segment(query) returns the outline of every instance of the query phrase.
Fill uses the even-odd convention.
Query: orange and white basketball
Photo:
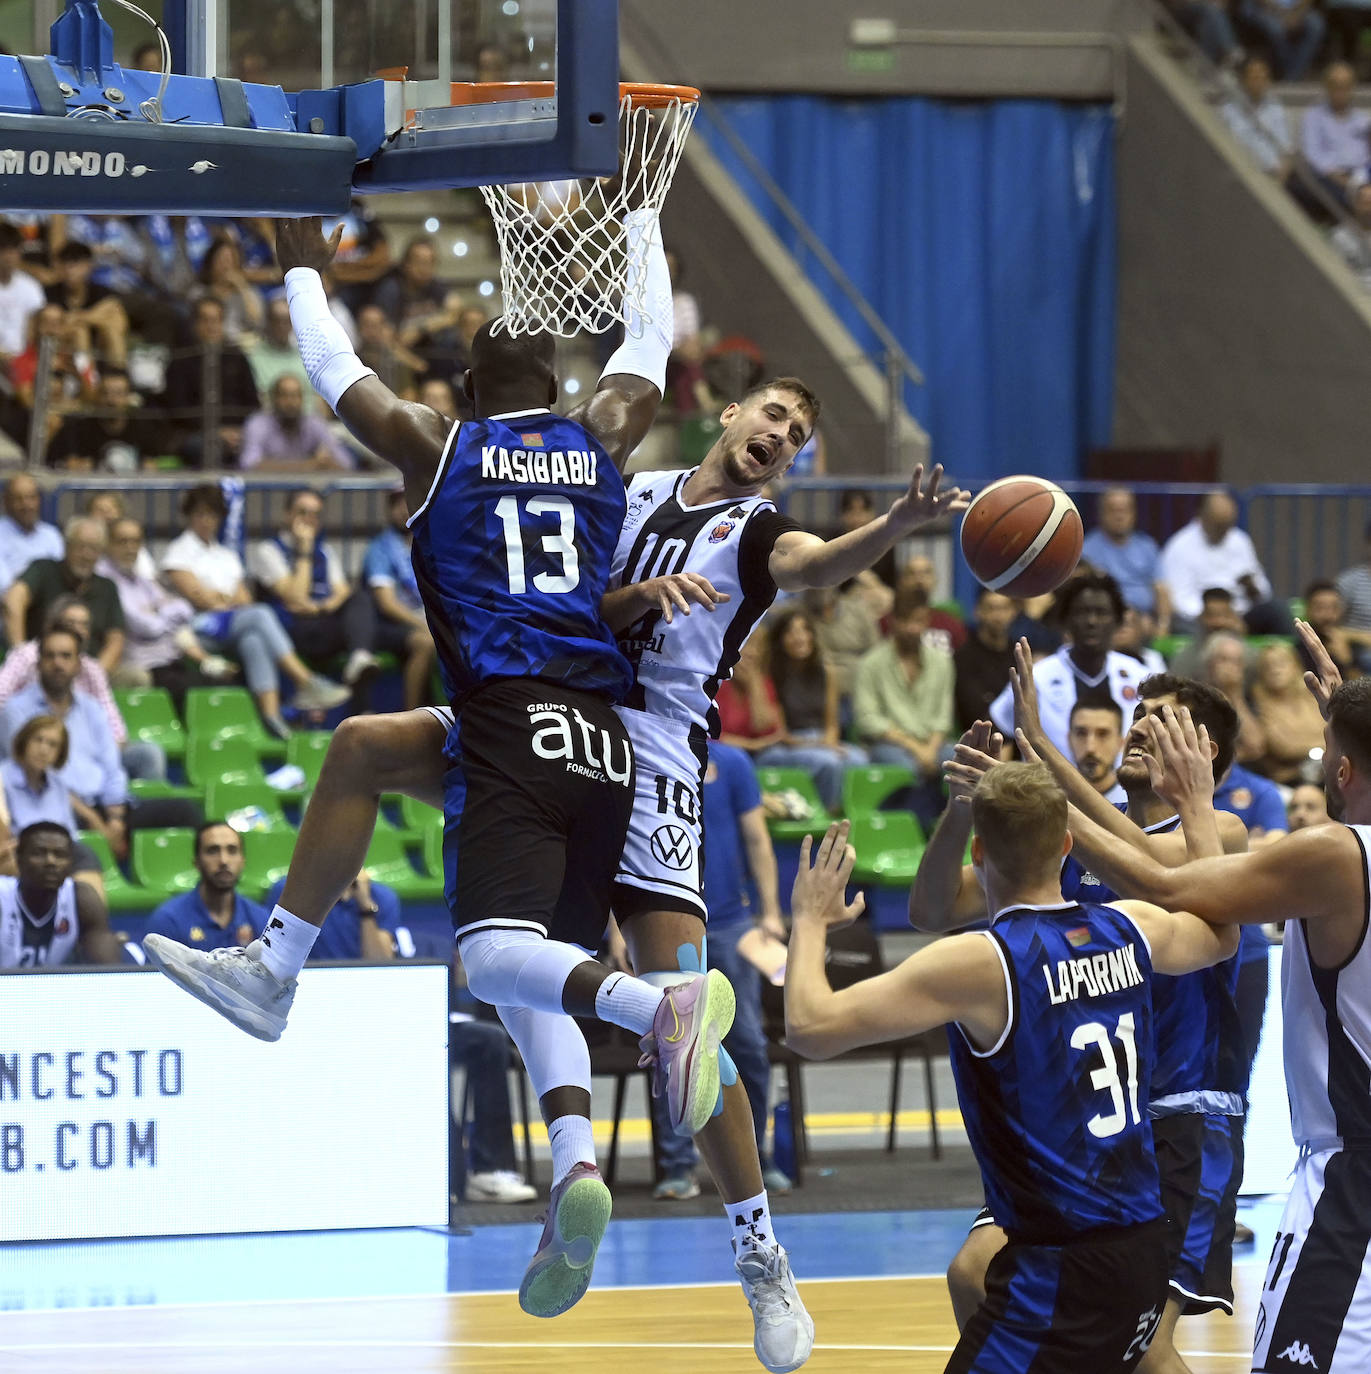
[[[994,482],[979,493],[965,513],[961,529],[962,552],[973,574],[985,587],[1015,597],[1031,597],[1054,591],[1072,574],[1080,558],[1083,544],[1083,523],[1072,499],[1056,484],[1032,475],[1016,475]]]

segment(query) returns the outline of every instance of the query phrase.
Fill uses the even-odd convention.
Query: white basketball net
[[[582,332],[605,333],[623,322],[625,303],[630,309],[637,337],[652,318],[644,312],[644,275],[638,264],[629,264],[622,221],[628,211],[642,209],[661,210],[697,110],[697,100],[677,97],[655,107],[635,104],[632,93],[623,93],[620,104],[620,172],[613,177],[481,187],[481,192],[494,220],[501,260],[504,325],[513,335],[545,331],[566,339]]]

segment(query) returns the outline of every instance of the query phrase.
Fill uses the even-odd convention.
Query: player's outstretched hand
[[[1021,637],[1014,647],[1014,667],[1009,671],[1015,710],[1016,736],[1020,731],[1035,747],[1043,738],[1044,734],[1040,716],[1038,695],[1033,674],[1033,662],[1031,649],[1027,637]]]
[[[1214,782],[1210,737],[1204,724],[1196,727],[1188,707],[1177,711],[1167,704],[1160,714],[1147,717],[1141,724],[1150,732],[1154,753],[1143,756],[1153,791],[1181,813],[1187,804],[1203,803],[1206,799],[1212,805]]]
[[[283,273],[297,267],[310,268],[320,272],[331,266],[341,241],[344,226],[340,223],[329,238],[323,238],[321,217],[291,218],[276,221],[276,251],[279,267]]]
[[[847,842],[851,823],[846,820],[832,824],[819,844],[817,854],[811,863],[812,836],[806,836],[801,843],[799,866],[792,891],[791,909],[792,923],[817,921],[828,930],[847,926],[863,912],[865,904],[863,895],[859,892],[851,903],[846,902],[846,892],[855,861],[855,849]]]
[[[919,464],[914,469],[908,490],[896,500],[890,508],[888,520],[906,530],[912,530],[944,516],[965,510],[970,505],[971,493],[955,486],[942,489],[941,484],[944,473],[941,464],[935,465],[925,478],[924,464]]]
[[[1342,676],[1314,628],[1307,621],[1296,619],[1295,624],[1296,632],[1315,666],[1315,671],[1306,671],[1303,676],[1306,687],[1314,697],[1323,716],[1327,720],[1329,699],[1334,689],[1342,683]]]
[[[999,755],[1004,743],[1003,737],[989,721],[980,720],[964,733],[955,748],[954,757],[943,764],[943,771],[949,790],[949,799],[952,804],[969,804],[976,787],[983,776],[1001,761]]]
[[[675,610],[679,609],[685,615],[689,617],[691,604],[698,604],[713,612],[718,605],[731,600],[730,594],[716,589],[705,576],[692,572],[684,572],[648,579],[642,586],[644,595],[659,609],[668,624],[672,623]]]

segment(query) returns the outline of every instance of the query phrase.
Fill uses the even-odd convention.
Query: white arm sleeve
[[[636,210],[628,213],[624,221],[628,258],[626,280],[630,283],[642,281],[642,309],[630,299],[632,292],[626,292],[623,312],[625,339],[606,364],[602,377],[623,373],[639,376],[651,382],[665,395],[666,364],[673,344],[673,311],[672,288],[656,212],[651,210]]]
[[[357,357],[347,334],[331,313],[320,275],[311,268],[294,268],[285,274],[286,292],[300,355],[312,385],[334,411],[345,392],[360,379],[377,375]]]

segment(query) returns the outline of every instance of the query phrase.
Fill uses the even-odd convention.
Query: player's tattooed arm
[[[697,573],[686,572],[665,575],[612,590],[602,597],[600,608],[602,618],[615,634],[620,633],[651,612],[658,611],[669,625],[677,610],[689,617],[692,604],[701,605],[712,613],[717,605],[731,600],[730,594],[715,589],[708,579]]]

